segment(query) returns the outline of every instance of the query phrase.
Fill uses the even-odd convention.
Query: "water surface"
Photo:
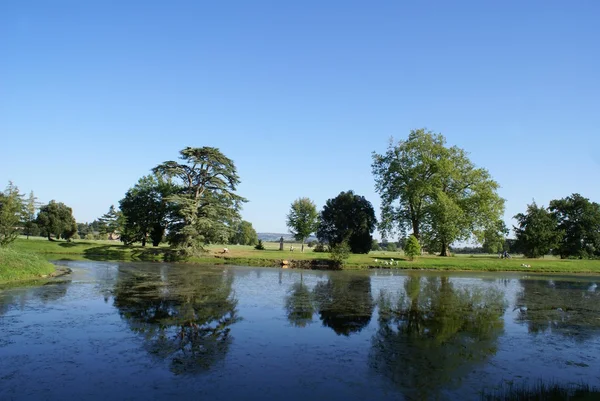
[[[504,383],[534,383],[542,379],[564,384],[584,382],[597,387],[600,382],[600,291],[597,287],[599,277],[543,276],[520,274],[451,274],[385,271],[359,272],[322,272],[241,267],[206,267],[160,264],[89,262],[68,262],[74,273],[68,278],[41,287],[0,290],[0,400],[128,399],[293,400],[319,399],[342,400],[479,399],[481,390],[495,388]]]

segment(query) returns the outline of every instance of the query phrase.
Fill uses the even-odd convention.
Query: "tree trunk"
[[[146,239],[144,236],[142,239],[142,247],[145,247],[146,245]]]
[[[48,232],[47,236],[49,241],[52,241],[51,234],[49,231]]]
[[[449,249],[448,244],[444,241],[442,241],[441,248],[441,252],[439,256],[449,256],[451,255]]]
[[[304,238],[302,240],[301,251],[303,254],[304,246]]]
[[[420,234],[419,225],[417,220],[412,220],[413,235],[419,240],[420,240]]]

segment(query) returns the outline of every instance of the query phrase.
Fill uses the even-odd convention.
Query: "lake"
[[[58,262],[74,270],[70,276],[36,287],[0,290],[0,400],[150,400],[154,399],[259,400],[400,400],[404,399],[479,400],[482,389],[489,391],[507,384],[536,383],[540,380],[562,383],[600,385],[600,277],[530,275],[521,273],[491,274],[380,270],[365,272],[310,271],[246,267],[202,267],[178,264],[87,262]]]

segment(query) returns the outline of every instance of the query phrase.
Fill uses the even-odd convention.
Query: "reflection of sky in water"
[[[157,264],[129,264],[73,262],[71,280],[34,288],[3,290],[0,294],[0,399],[123,399],[179,398],[241,399],[303,399],[314,397],[333,400],[376,399],[399,399],[401,394],[410,394],[403,384],[373,361],[373,341],[381,327],[376,304],[382,291],[398,298],[404,296],[408,275],[420,277],[421,283],[441,283],[438,273],[385,271],[363,272],[330,272],[231,267],[202,268],[197,266]],[[540,378],[553,379],[561,383],[584,382],[600,385],[600,294],[594,277],[542,277],[519,274],[489,274],[461,273],[448,275],[453,293],[503,291],[506,307],[501,316],[498,335],[490,339],[493,350],[474,361],[446,360],[449,366],[457,365],[467,373],[444,372],[447,380],[431,384],[428,393],[444,398],[477,399],[481,387],[491,388],[503,381],[535,381]],[[458,344],[452,337],[437,344],[420,335],[414,338],[396,336],[394,341],[417,341],[419,346],[450,359],[449,346]],[[186,336],[187,348],[174,352],[151,354],[156,344],[178,345],[174,332]],[[237,320],[219,325],[220,308],[234,309]],[[200,371],[186,371],[197,358],[204,358],[207,367]],[[425,307],[437,296],[421,289],[421,305]],[[387,366],[391,369],[410,369],[425,373],[426,366]],[[215,305],[208,297],[225,297]],[[442,326],[454,323],[443,320]],[[402,363],[390,357],[391,363]]]

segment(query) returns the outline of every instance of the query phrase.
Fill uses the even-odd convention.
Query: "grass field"
[[[500,259],[495,255],[458,255],[451,257],[423,256],[414,261],[405,260],[401,252],[389,252],[377,251],[364,255],[352,254],[346,264],[346,269],[383,268],[408,269],[424,269],[458,271],[474,270],[479,271],[515,271],[600,274],[600,260],[563,260],[552,257],[533,259],[515,257],[511,259]],[[111,260],[134,261],[173,261],[173,252],[166,246],[155,247],[125,246],[117,241],[97,241],[79,240],[71,242],[59,241],[51,241],[41,238],[19,239],[11,246],[16,250],[37,254],[48,260]],[[300,245],[285,243],[283,251],[278,251],[279,243],[265,242],[265,250],[259,251],[250,246],[228,245],[210,245],[205,256],[191,259],[190,262],[212,264],[226,264],[264,266],[279,266],[281,260],[298,261],[329,260],[329,253],[318,253],[305,246],[305,253],[300,252]],[[221,253],[224,247],[229,249],[229,253]],[[290,245],[294,245],[295,251],[290,251]],[[394,264],[390,266],[392,258]]]
[[[24,252],[9,248],[0,248],[0,284],[18,281],[35,280],[51,274],[55,271],[55,266],[39,255],[28,252]]]

